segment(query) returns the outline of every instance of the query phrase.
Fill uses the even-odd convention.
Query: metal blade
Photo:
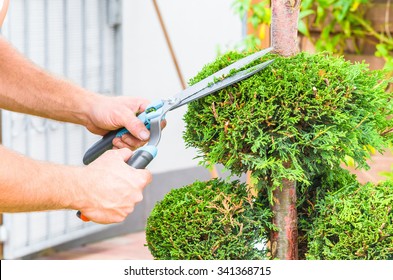
[[[202,90],[215,81],[215,79],[228,75],[232,70],[240,69],[270,52],[274,49],[271,47],[266,49],[265,49],[243,58],[235,62],[213,74],[193,85],[187,88],[181,92],[176,95],[175,97],[180,99],[187,98],[192,95]]]
[[[239,72],[234,75],[227,78],[221,81],[217,82],[193,95],[192,95],[170,108],[172,110],[184,105],[195,100],[203,97],[220,90],[233,84],[243,80],[255,74],[270,65],[274,60],[270,60]]]

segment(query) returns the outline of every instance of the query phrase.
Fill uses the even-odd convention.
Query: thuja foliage
[[[146,234],[147,245],[155,259],[180,259],[184,260],[197,259],[266,259],[266,253],[262,245],[267,239],[267,234],[273,227],[270,222],[272,214],[269,208],[261,206],[265,203],[262,197],[255,198],[247,190],[247,186],[236,181],[230,183],[215,179],[207,182],[197,181],[190,185],[179,189],[174,189],[169,192],[162,201],[156,204],[147,221]]]
[[[309,249],[309,240],[311,240],[310,236],[315,236],[314,229],[315,231],[314,222],[317,217],[321,217],[316,206],[319,202],[324,200],[327,195],[335,192],[346,186],[359,185],[355,175],[348,172],[349,171],[340,167],[339,168],[328,170],[315,176],[311,180],[311,184],[299,184],[297,189],[298,193],[297,209],[298,215],[298,227],[299,259],[305,259]]]
[[[295,56],[287,58],[269,54],[264,60],[275,58],[275,63],[250,78],[202,99],[191,103],[185,116],[186,128],[184,138],[188,146],[197,148],[204,164],[212,164],[221,163],[235,175],[251,170],[260,187],[265,186],[271,189],[280,186],[283,178],[308,184],[313,176],[326,170],[338,167],[346,156],[352,157],[359,168],[368,168],[366,161],[370,154],[365,147],[370,146],[381,152],[391,141],[392,137],[389,131],[393,123],[387,116],[392,115],[392,104],[389,93],[384,90],[388,84],[382,71],[370,71],[366,64],[352,64],[342,58],[333,57],[326,53],[314,54],[301,53]],[[190,83],[194,83],[250,53],[229,52],[204,67]]]
[[[368,183],[364,185],[359,184],[354,177],[350,182],[341,182],[336,179],[335,184],[336,191],[322,194],[323,199],[317,199],[316,203],[313,207],[314,216],[312,220],[304,219],[301,228],[308,228],[306,235],[307,239],[307,251],[306,255],[307,259],[344,260],[352,259],[363,260],[368,260],[393,259],[393,181],[388,181],[375,185]],[[306,222],[311,222],[308,226]]]
[[[149,249],[156,259],[268,259],[271,255],[260,246],[269,240],[269,231],[275,230],[270,221],[272,214],[265,194],[260,193],[258,198],[250,196],[246,186],[237,182],[228,183],[221,180],[213,180],[206,182],[196,182],[190,185],[170,192],[154,208],[147,224],[146,235]],[[369,183],[362,185],[356,180],[356,176],[341,167],[313,177],[309,185],[299,184],[299,198],[298,203],[299,259],[321,259],[338,260],[393,259],[393,181],[388,181],[375,185]]]
[[[337,260],[360,259],[393,259],[393,210],[393,181],[388,181],[375,185],[369,183],[363,186],[357,181],[356,176],[344,169],[340,168],[313,177],[311,185],[303,186],[308,189],[298,202],[299,259],[324,259]]]

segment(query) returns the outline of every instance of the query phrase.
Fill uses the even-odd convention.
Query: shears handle
[[[128,165],[137,169],[145,169],[150,162],[154,159],[157,154],[157,147],[152,145],[147,145],[137,149],[130,159],[127,162]]]
[[[125,128],[120,128],[120,129],[107,133],[102,139],[95,143],[92,147],[88,149],[83,158],[83,162],[86,166],[91,163],[106,151],[113,148],[112,142],[115,138],[119,137],[130,132]],[[161,113],[160,109],[164,104],[162,100],[156,100],[148,106],[144,112],[138,115],[138,119],[142,121],[146,127],[146,128],[150,130],[150,120],[160,115]]]
[[[120,128],[118,129],[110,132],[103,136],[103,138],[95,143],[94,145],[87,150],[83,158],[83,162],[86,166],[92,162],[104,153],[104,152],[113,148],[113,144],[112,143],[113,139],[120,137],[125,134],[129,133],[127,129],[125,128]],[[150,126],[150,122],[147,118],[145,113],[141,113],[138,117],[145,125],[149,130]]]
[[[121,128],[110,132],[103,136],[103,138],[97,142],[91,147],[87,150],[83,158],[83,162],[86,166],[92,162],[100,156],[106,151],[112,149],[113,146],[112,141],[116,138],[118,134],[122,132],[126,128]]]
[[[112,142],[114,138],[120,137],[125,134],[130,132],[126,129],[121,127],[120,129],[107,133],[104,137],[93,145],[85,154],[83,158],[83,162],[86,166],[96,159],[106,151],[113,148]],[[128,165],[137,169],[142,169],[146,168],[149,163],[153,160],[157,153],[157,148],[153,145],[146,145],[136,150],[132,156],[127,162]],[[160,109],[164,104],[162,100],[157,100],[148,106],[144,112],[138,115],[138,118],[145,124],[146,128],[150,130],[150,120],[161,115]],[[87,222],[90,220],[83,215],[79,210],[76,215],[83,221]]]
[[[157,154],[157,149],[156,147],[151,145],[147,145],[136,150],[134,154],[132,156],[127,162],[127,164],[137,169],[142,169],[146,168],[149,163],[154,159]],[[82,220],[82,221],[86,222],[91,221],[86,217],[79,211],[78,210],[76,216]]]

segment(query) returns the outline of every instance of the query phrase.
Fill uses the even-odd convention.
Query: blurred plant
[[[298,31],[312,41],[315,46],[317,51],[328,51],[334,53],[343,54],[350,42],[357,53],[362,53],[362,43],[367,42],[372,44],[376,47],[375,56],[384,58],[385,62],[384,68],[393,72],[393,39],[390,33],[389,27],[385,28],[385,32],[380,32],[375,29],[369,20],[365,18],[366,11],[373,5],[373,1],[369,0],[302,0],[298,26]],[[235,13],[242,17],[248,14],[248,22],[257,30],[263,31],[265,26],[270,24],[271,16],[269,7],[270,5],[270,0],[264,0],[254,3],[250,0],[234,0],[233,7]],[[259,32],[257,36],[252,34],[247,36],[244,42],[248,49],[256,49],[265,36],[264,33]],[[321,32],[319,37],[312,36],[311,30],[319,29]],[[388,20],[389,16],[387,13],[384,20]],[[387,4],[389,8],[390,0],[387,0]]]
[[[265,39],[266,35],[266,30],[271,22],[271,17],[270,0],[262,0],[256,3],[252,3],[252,0],[237,0],[233,2],[233,8],[236,14],[243,18],[246,14],[247,18],[247,22],[251,24],[254,28],[259,30],[258,36],[251,34],[247,35],[244,40],[243,45],[248,49],[255,49],[261,44],[261,40]]]

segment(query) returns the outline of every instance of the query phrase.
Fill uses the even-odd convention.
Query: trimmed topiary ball
[[[171,190],[160,202],[156,204],[147,221],[146,234],[147,246],[155,259],[170,259],[181,260],[201,259],[205,260],[220,259],[265,259],[267,253],[263,246],[267,239],[267,235],[272,226],[270,222],[271,218],[271,211],[260,199],[252,196],[245,185],[237,181],[230,183],[215,179],[207,182],[196,182],[183,188]]]
[[[205,165],[221,163],[229,170],[238,175],[250,170],[261,186],[267,183],[270,189],[280,186],[283,178],[293,181],[310,183],[310,178],[326,169],[336,168],[348,156],[352,157],[359,167],[368,168],[366,161],[370,154],[365,147],[371,146],[381,151],[391,142],[392,119],[386,118],[393,113],[390,94],[385,91],[388,84],[383,73],[379,71],[370,71],[366,64],[352,64],[342,58],[333,57],[327,54],[313,54],[301,53],[292,57],[282,57],[274,55],[266,55],[263,60],[275,58],[275,62],[267,68],[246,80],[190,104],[185,116],[186,128],[184,138],[188,146],[197,147]],[[195,83],[218,70],[249,54],[247,53],[229,52],[205,67],[190,83]]]
[[[334,192],[326,193],[323,198],[318,200],[314,208],[315,216],[306,235],[308,240],[308,251],[306,254],[307,259],[342,260],[393,260],[393,181],[387,181],[376,185],[369,183],[361,185],[354,178],[351,184],[341,184],[337,182],[335,187],[340,189]]]

